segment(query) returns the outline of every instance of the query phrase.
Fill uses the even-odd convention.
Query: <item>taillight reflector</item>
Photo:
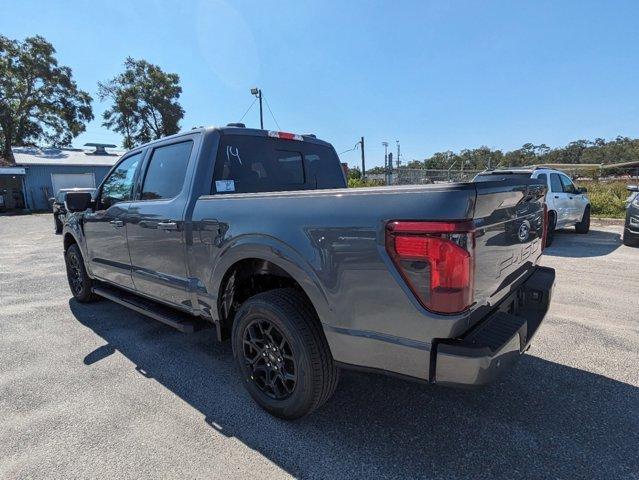
[[[386,247],[388,252],[406,283],[425,308],[438,313],[458,313],[469,307],[473,301],[474,262],[473,258],[474,248],[473,227],[472,222],[399,222],[390,222],[387,227]]]

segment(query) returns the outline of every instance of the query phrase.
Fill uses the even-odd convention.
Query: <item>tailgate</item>
[[[545,211],[544,207],[546,188],[542,180],[514,178],[500,181],[476,183],[477,196],[474,213],[475,232],[475,275],[474,298],[477,306],[489,304],[493,305],[510,292],[511,288],[519,284],[535,266],[542,251]]]

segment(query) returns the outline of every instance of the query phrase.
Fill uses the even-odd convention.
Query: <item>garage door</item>
[[[62,173],[60,174],[51,174],[53,190],[54,196],[60,189],[73,188],[95,188],[95,178],[93,173],[70,174],[66,173]]]

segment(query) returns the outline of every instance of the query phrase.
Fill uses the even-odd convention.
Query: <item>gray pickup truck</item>
[[[188,333],[206,326],[214,327],[220,340],[231,338],[234,358],[244,385],[258,404],[276,416],[291,419],[306,415],[327,401],[337,386],[339,369],[350,368],[381,372],[448,386],[475,386],[487,383],[525,352],[548,310],[554,279],[554,270],[537,266],[545,236],[545,185],[535,179],[521,178],[491,182],[349,189],[333,146],[312,136],[230,127],[196,129],[135,148],[120,159],[94,194],[68,193],[63,241],[70,288],[77,301],[88,302],[104,297]]]

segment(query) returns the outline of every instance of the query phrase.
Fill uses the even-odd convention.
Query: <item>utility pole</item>
[[[390,181],[389,182],[388,161],[388,142],[385,141],[381,143],[383,144],[385,150],[384,157],[384,167],[385,181],[386,185],[389,185]]]
[[[366,175],[365,174],[365,147],[364,138],[362,135],[360,143],[361,148],[361,152],[362,172],[362,179],[364,179]]]
[[[263,117],[262,96],[262,92],[260,88],[254,87],[255,88],[251,88],[251,94],[252,94],[257,97],[259,101],[260,123],[260,129],[264,129],[263,122]]]

